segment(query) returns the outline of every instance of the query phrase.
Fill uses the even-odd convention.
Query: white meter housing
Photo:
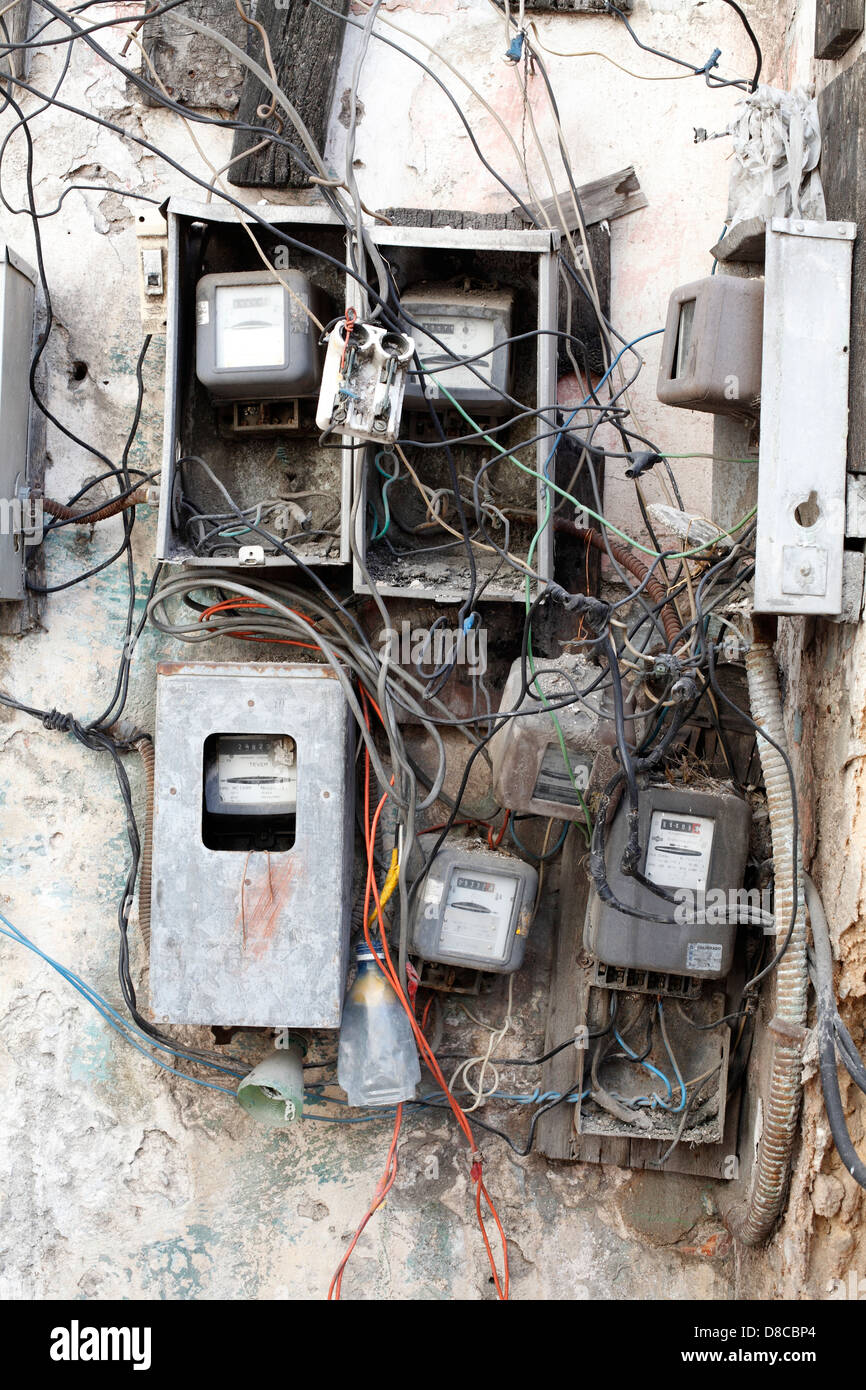
[[[310,315],[318,305],[317,293],[308,278],[297,270],[280,271],[280,279],[267,270],[204,275],[196,287],[196,375],[213,397],[229,400],[294,399],[315,394],[318,381],[318,342],[316,326]]]
[[[500,714],[518,709],[519,716],[504,723],[491,740],[490,750],[493,772],[493,791],[501,805],[515,811],[570,820],[583,818],[582,800],[608,780],[615,770],[611,747],[615,739],[612,721],[600,718],[597,709],[602,696],[597,692],[557,709],[576,692],[585,692],[601,679],[601,668],[576,654],[549,661],[536,658],[537,677],[521,701],[522,660],[514,661],[503,691]]]
[[[422,327],[413,329],[419,357],[426,372],[423,381],[412,370],[406,384],[405,406],[417,411],[424,406],[425,396],[449,406],[440,384],[466,409],[492,416],[501,416],[509,413],[510,405],[501,393],[509,391],[511,375],[510,339],[514,292],[461,290],[445,286],[436,286],[407,292],[401,300],[403,313]],[[454,365],[462,359],[472,359],[465,365]]]
[[[481,845],[462,842],[457,846],[443,848],[434,860],[417,903],[412,932],[412,951],[423,959],[493,973],[511,973],[521,966],[538,885],[537,870],[511,854],[486,850]]]
[[[317,427],[323,432],[332,432],[358,439],[390,444],[396,440],[401,418],[407,369],[415,351],[414,339],[404,334],[385,330],[376,325],[354,321],[349,333],[346,320],[341,320],[329,335],[316,418]]]

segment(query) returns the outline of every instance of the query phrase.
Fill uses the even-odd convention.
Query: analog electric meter
[[[199,280],[196,290],[196,375],[212,396],[226,400],[294,399],[316,393],[319,374],[317,333],[313,317],[317,303],[316,291],[307,277],[299,271],[283,270],[278,277],[266,271],[207,274]]]
[[[431,867],[417,905],[413,928],[413,952],[427,960],[498,973],[511,973],[521,965],[537,889],[537,870],[514,856],[463,844],[441,850]]]

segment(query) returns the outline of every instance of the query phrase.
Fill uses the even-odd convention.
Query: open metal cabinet
[[[299,271],[310,280],[322,324],[343,312],[345,300],[345,229],[327,207],[256,204],[254,216],[218,203],[201,204],[173,197],[167,207],[166,381],[162,481],[156,557],[169,563],[232,568],[247,564],[268,568],[292,568],[294,561],[239,521],[205,547],[198,540],[203,528],[189,523],[195,512],[208,516],[231,513],[226,496],[255,523],[259,504],[283,500],[284,506],[261,515],[261,523],[311,567],[340,566],[348,563],[351,496],[351,450],[339,439],[320,444],[314,418],[316,400],[312,393],[296,401],[218,402],[196,375],[197,287],[204,276],[259,272],[274,264],[274,285],[288,272]],[[214,477],[201,466],[203,458]],[[263,257],[248,232],[253,232]],[[294,300],[285,312],[294,313]]]
[[[450,296],[475,296],[489,307],[509,301],[511,356],[506,417],[516,417],[509,423],[467,412],[485,434],[451,446],[456,472],[467,489],[466,515],[475,546],[477,585],[486,600],[523,602],[526,571],[510,565],[480,531],[473,499],[473,479],[480,479],[480,495],[485,504],[485,528],[500,547],[547,581],[553,573],[553,532],[543,524],[547,505],[544,466],[551,467],[557,441],[557,233],[531,230],[378,225],[367,230],[386,261],[404,306],[428,304],[428,309],[413,316],[418,324],[432,317],[439,328]],[[432,523],[419,483],[432,491],[451,488],[452,479],[446,453],[440,446],[427,400],[407,390],[398,442],[411,467],[387,451],[357,444],[354,450],[353,556],[355,592],[369,593],[371,578],[382,595],[453,603],[464,599],[471,584],[464,542]],[[474,427],[428,379],[428,394],[449,439],[464,439]],[[357,282],[349,276],[349,305],[358,310]],[[389,473],[394,475],[387,489],[388,511],[382,505],[382,489]],[[445,520],[460,533],[459,521],[453,508]],[[495,520],[497,510],[508,518],[506,527]],[[414,333],[412,323],[404,322],[405,332]]]

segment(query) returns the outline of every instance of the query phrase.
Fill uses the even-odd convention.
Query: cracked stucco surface
[[[158,1070],[123,1044],[69,986],[29,953],[5,940],[0,943],[0,1074],[4,1103],[0,1172],[0,1288],[15,1297],[319,1298],[376,1184],[388,1142],[381,1127],[310,1124],[286,1136],[258,1129],[227,1097],[192,1087]],[[494,1141],[485,1146],[488,1182],[509,1233],[515,1298],[726,1298],[736,1290],[771,1293],[777,1269],[682,1254],[720,1231],[713,1193],[698,1180],[637,1178],[623,1171],[516,1158]],[[597,61],[582,61],[578,81],[564,60],[549,60],[579,180],[635,163],[651,208],[613,225],[614,321],[640,333],[660,324],[670,287],[705,273],[724,209],[727,173],[721,141],[693,149],[692,126],[723,127],[734,99],[683,83],[630,85]],[[127,851],[120,805],[109,763],[31,721],[0,714],[0,901],[3,911],[38,944],[89,980],[116,1005],[116,901],[126,871]],[[45,400],[67,426],[117,458],[133,409],[140,340],[134,223],[142,205],[120,193],[74,191],[41,227],[56,322],[41,372]],[[397,1182],[348,1266],[344,1297],[442,1299],[492,1297],[488,1267],[474,1221],[464,1151],[449,1123],[434,1117],[405,1127]],[[362,195],[373,206],[426,204],[494,211],[511,201],[480,173],[467,141],[430,81],[375,46],[359,91],[364,105],[357,150]],[[0,682],[20,699],[93,717],[109,700],[126,603],[123,572],[115,566],[89,584],[50,598],[41,630],[0,648]],[[49,113],[35,124],[37,206],[50,210],[71,182],[97,182],[157,197],[191,186],[153,156],[83,122]],[[389,1],[387,9],[462,66],[512,122],[522,117],[513,77],[501,61],[502,27],[483,0],[425,0],[410,7]],[[172,116],[134,106],[121,78],[94,56],[78,53],[63,94],[136,134],[145,134],[209,178],[185,130]],[[675,453],[709,446],[706,420],[662,410],[653,397],[658,348],[652,340],[636,405],[646,427]],[[692,51],[710,52],[727,7],[669,1],[635,10],[650,36],[675,44],[686,8]],[[68,529],[50,544],[48,580],[59,583],[109,554],[120,528],[110,521],[95,537]],[[604,48],[629,66],[641,58],[605,20],[539,20],[552,46]],[[132,463],[146,470],[159,464],[163,343],[157,337],[145,362],[147,397]],[[65,498],[101,466],[49,425],[46,491]],[[176,651],[148,631],[137,653],[127,719],[152,728],[153,665]],[[519,179],[501,136],[471,97],[466,105],[491,160]],[[4,185],[13,207],[22,205],[24,147],[16,137],[3,160]],[[151,571],[155,521],[145,513],[135,530],[136,575],[142,589]],[[0,228],[13,247],[34,259],[28,219],[1,213]],[[687,503],[707,494],[707,468],[697,461],[680,470]],[[31,81],[44,88],[57,76],[60,54],[35,57]],[[218,166],[227,158],[228,145],[199,126],[196,132]],[[544,995],[537,990],[527,1011],[536,1046],[543,1026]],[[613,479],[609,495],[618,521],[628,520],[625,489]],[[335,119],[329,156],[339,169],[344,128]],[[818,1198],[832,1221],[838,1190],[827,1180]],[[339,104],[354,54],[352,40],[336,87]],[[731,37],[730,67],[743,67],[747,50]],[[133,976],[147,979],[140,944],[135,942]],[[129,763],[138,809],[142,805],[140,769]],[[88,364],[84,381],[71,380],[72,362]],[[854,922],[860,887],[849,894]]]

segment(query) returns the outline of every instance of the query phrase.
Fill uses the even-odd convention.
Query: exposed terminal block
[[[537,871],[513,854],[489,851],[480,843],[462,842],[444,847],[435,858],[417,900],[412,929],[412,952],[424,960],[491,973],[510,973],[518,969],[522,963],[538,885]]]
[[[480,289],[425,285],[405,292],[400,303],[409,331],[413,333],[424,374],[423,383],[415,369],[409,371],[403,408],[426,411],[426,398],[448,405],[440,387],[440,383],[467,411],[488,417],[500,418],[512,409],[506,398],[511,382],[511,360],[510,343],[514,292],[510,290]]]
[[[349,314],[335,326],[330,334],[323,372],[316,420],[319,430],[386,444],[394,443],[399,429],[408,367],[415,351],[414,340],[407,335],[386,330],[374,324],[360,323]]]
[[[352,850],[352,730],[343,689],[332,672],[315,665],[217,664],[164,664],[158,668],[151,941],[151,987],[156,1017],[175,1023],[271,1027],[338,1028],[345,984],[350,913]]]

